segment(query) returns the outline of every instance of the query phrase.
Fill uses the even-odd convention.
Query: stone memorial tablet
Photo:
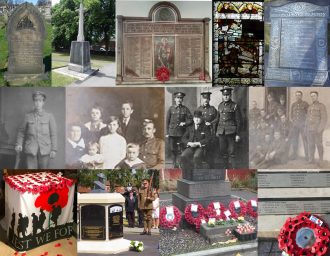
[[[81,207],[81,238],[84,240],[104,240],[106,239],[105,234],[106,229],[105,228],[106,224],[105,217],[105,207],[100,205],[85,205]]]
[[[189,179],[188,174],[186,174],[183,170],[184,179],[188,179],[194,181],[198,181],[217,180],[225,180],[226,169],[194,169],[190,171],[189,172],[191,177]],[[187,178],[184,177],[186,176]]]
[[[46,34],[44,20],[37,7],[29,3],[24,3],[17,7],[9,17],[6,34],[8,42],[9,55],[7,72],[5,74],[5,78],[10,84],[15,85],[23,84],[30,81],[45,79],[43,59],[43,47]]]
[[[330,172],[308,172],[292,172],[291,173],[285,172],[258,172],[258,188],[272,188],[276,187],[281,188],[279,187],[285,188],[284,187],[288,188],[295,187],[307,188],[318,187],[330,187]]]
[[[297,214],[304,211],[322,214],[329,213],[330,211],[330,198],[308,198],[284,199],[275,200],[267,199],[260,199],[259,197],[258,202],[259,206],[258,215],[280,215],[293,214]]]
[[[288,3],[282,6],[271,6],[270,15],[271,25],[268,68],[266,75],[266,80],[272,80],[285,81],[305,85],[323,85],[326,81],[328,77],[328,55],[327,32],[329,10],[329,6],[320,6],[304,2]]]
[[[109,239],[121,237],[123,237],[123,207],[120,205],[111,205],[109,208],[109,214],[108,212],[109,220]]]
[[[209,18],[199,19],[182,19],[179,11],[174,4],[166,2],[162,2],[153,6],[149,13],[149,17],[133,17],[117,16],[118,29],[117,44],[117,76],[116,80],[117,84],[134,84],[157,83],[163,82],[157,74],[166,68],[169,73],[168,82],[180,82],[185,83],[186,81],[200,83],[210,82],[209,67]]]

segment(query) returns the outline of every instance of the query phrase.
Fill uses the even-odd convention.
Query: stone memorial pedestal
[[[90,193],[82,194],[78,193],[78,201],[80,218],[79,227],[78,253],[89,253],[112,254],[129,251],[130,241],[123,238],[123,205],[125,201],[124,197],[118,193]]]
[[[226,205],[230,202],[231,198],[230,194],[231,190],[230,182],[225,180],[225,169],[194,169],[190,171],[183,171],[183,179],[177,181],[177,193],[172,194],[172,201],[175,206],[183,213],[185,208],[188,204],[197,203],[201,203],[205,209],[212,201],[220,202]]]
[[[293,217],[304,211],[319,215],[329,223],[330,219],[330,171],[322,170],[258,170],[258,237],[263,238],[276,238],[282,226],[288,217]]]
[[[70,56],[70,62],[68,65],[68,69],[74,71],[82,73],[86,73],[87,72],[91,69],[90,56],[90,45],[88,41],[72,41],[71,43]]]
[[[224,242],[229,240],[230,239],[225,233],[227,230],[228,229],[232,230],[236,228],[238,224],[239,223],[235,223],[230,225],[217,225],[214,227],[210,227],[205,223],[203,224],[201,224],[200,233],[210,244],[220,242]]]

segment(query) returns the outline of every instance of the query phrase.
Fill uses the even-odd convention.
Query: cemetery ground
[[[68,86],[66,85],[77,86],[110,86],[115,85],[115,56],[107,56],[96,54],[91,54],[91,65],[92,69],[98,70],[95,74],[82,81],[70,76],[61,74],[54,72],[54,69],[62,68],[67,66],[70,61],[70,52],[53,52],[52,57],[52,86],[57,87]]]
[[[255,240],[244,242],[239,242],[239,241],[227,245],[213,244],[208,243],[200,234],[196,232],[194,228],[185,221],[183,221],[185,215],[182,215],[181,223],[177,230],[172,230],[160,229],[160,255],[165,256],[176,254],[174,255],[191,255],[192,252],[196,252],[196,255],[235,255],[238,253],[245,256],[253,255],[257,255],[257,241]],[[232,198],[239,198],[245,201],[257,198],[256,186],[254,178],[244,180],[236,179],[234,178],[231,182],[232,189],[231,194]],[[172,205],[172,197],[174,181],[173,184],[167,183],[168,192],[164,192],[160,194],[160,206],[163,207]],[[257,224],[257,220],[249,217],[244,218],[256,226]]]
[[[6,38],[6,25],[3,16],[1,16],[0,19],[0,86],[5,86],[4,74],[7,70],[8,60],[8,42]],[[50,76],[51,66],[51,61],[52,49],[51,45],[52,31],[52,27],[50,23],[46,22],[46,26],[47,36],[45,43],[44,41],[43,57],[43,61],[45,65],[45,72],[49,74]],[[51,84],[51,76],[49,79],[36,82],[35,84],[26,84],[23,86],[38,86],[43,87],[50,86]]]

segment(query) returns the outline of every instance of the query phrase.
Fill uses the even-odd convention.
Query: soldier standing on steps
[[[169,139],[170,149],[172,153],[174,167],[177,168],[178,166],[177,158],[179,153],[180,153],[180,149],[181,139],[186,129],[186,127],[192,124],[192,117],[191,113],[187,107],[183,105],[183,99],[185,95],[183,92],[175,92],[174,95],[175,105],[173,105],[168,109],[166,120],[167,136]]]
[[[219,120],[216,133],[219,138],[220,152],[220,156],[223,160],[224,168],[231,168],[235,167],[235,162],[236,152],[235,143],[239,142],[240,138],[239,134],[240,132],[241,117],[240,110],[238,104],[232,101],[232,88],[225,86],[220,90],[222,93],[222,97],[223,101],[220,103],[218,108]]]

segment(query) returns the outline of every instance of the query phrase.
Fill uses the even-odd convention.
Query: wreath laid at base
[[[329,251],[330,231],[328,226],[319,216],[315,215],[305,212],[304,212],[293,218],[288,218],[285,223],[282,227],[279,234],[278,238],[279,248],[286,253],[292,256],[305,255],[309,256],[314,255],[323,256],[321,255],[326,255]]]
[[[245,204],[242,200],[232,200],[229,204],[228,208],[229,208],[230,211],[233,218],[244,217],[245,217],[247,212],[247,208]]]
[[[182,217],[180,212],[178,208],[174,206],[167,206],[169,207],[164,207],[160,209],[160,215],[159,217],[160,221],[160,225],[162,228],[171,229],[175,227],[178,227]]]

